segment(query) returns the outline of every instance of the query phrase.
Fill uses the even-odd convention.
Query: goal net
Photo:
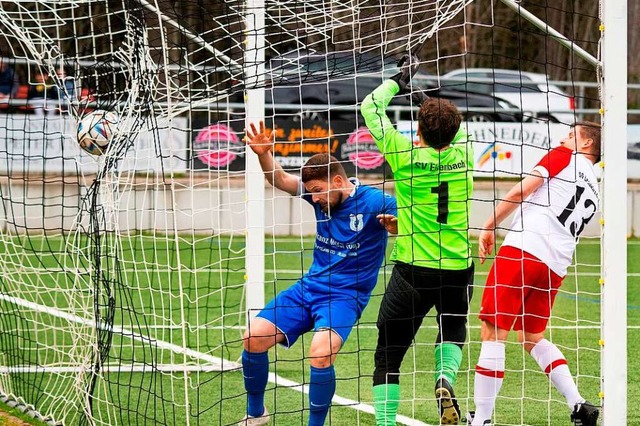
[[[431,95],[451,99],[461,111],[476,147],[476,189],[471,233],[475,235],[494,201],[555,144],[576,118],[594,118],[599,96],[595,66],[504,4],[456,0],[395,2],[378,0],[232,1],[67,0],[63,1],[4,1],[0,6],[1,91],[9,81],[9,94],[0,98],[0,392],[4,401],[25,407],[50,424],[234,424],[244,416],[246,395],[239,363],[245,319],[267,300],[299,279],[311,264],[316,220],[305,202],[268,187],[258,201],[251,191],[265,180],[242,140],[247,123],[263,119],[276,133],[275,156],[288,172],[295,173],[313,153],[329,152],[341,161],[350,175],[393,194],[393,179],[359,114],[360,102],[373,88],[397,72],[397,59],[410,51],[422,61],[414,82]],[[564,352],[581,389],[596,403],[600,386],[599,229],[594,219],[577,251],[574,265],[559,294],[549,336]],[[337,359],[338,386],[330,424],[374,424],[371,388],[377,312],[392,265],[384,266],[369,306]],[[515,342],[508,343],[508,377],[498,402],[495,421],[506,424],[556,424],[568,416],[562,399]],[[398,421],[403,424],[433,423],[437,417],[433,386],[433,344],[437,330],[430,314],[404,360],[401,381],[403,389]],[[277,425],[306,421],[309,336],[289,350],[274,349],[266,401]],[[532,11],[592,55],[598,51],[599,33],[580,29],[598,21],[598,1],[567,10],[540,6]],[[473,372],[479,349],[478,308],[487,270],[479,267],[469,323],[470,327],[456,392],[463,409],[472,406]],[[77,123],[93,110],[113,111],[117,118],[105,155],[93,156],[82,150],[77,141]],[[403,96],[392,103],[392,118],[400,130],[415,139],[416,104]],[[475,74],[474,69],[504,69],[517,72]],[[570,82],[561,87],[551,80]]]

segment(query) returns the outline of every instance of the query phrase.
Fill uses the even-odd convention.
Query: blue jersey
[[[315,300],[326,298],[332,294],[349,295],[357,298],[362,303],[367,304],[371,292],[376,284],[379,271],[385,257],[387,241],[387,232],[375,216],[384,213],[397,216],[396,199],[377,188],[360,185],[354,180],[356,186],[350,196],[328,214],[322,211],[319,205],[312,203],[310,194],[303,194],[303,198],[310,202],[314,208],[317,224],[312,266],[300,281],[304,289],[309,291]]]

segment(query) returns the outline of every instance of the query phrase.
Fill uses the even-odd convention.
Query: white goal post
[[[627,42],[627,0],[603,0],[602,5],[602,29],[603,34],[602,53],[602,89],[603,155],[604,162],[603,189],[602,283],[603,287],[602,323],[602,397],[604,401],[603,422],[604,426],[627,424],[628,409],[627,398],[627,360],[628,356],[627,337],[627,198]]]
[[[265,274],[264,270],[265,238],[265,195],[264,176],[256,156],[249,154],[246,158],[246,171],[245,184],[247,200],[247,251],[245,260],[247,273],[246,292],[246,309],[249,317],[254,317],[265,304]],[[248,0],[246,20],[247,48],[245,53],[246,75],[246,81],[251,81],[255,89],[249,89],[246,93],[246,129],[252,123],[257,126],[258,121],[264,121],[265,107],[265,93],[263,89],[258,89],[264,85],[265,33],[265,11],[264,0]]]

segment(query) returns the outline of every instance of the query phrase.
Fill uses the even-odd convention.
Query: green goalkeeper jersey
[[[473,171],[474,163],[472,146],[464,129],[460,128],[449,148],[439,151],[429,147],[416,146],[395,128],[385,112],[392,98],[400,89],[394,80],[387,80],[363,100],[361,111],[367,126],[379,149],[392,169],[394,175],[398,213],[398,234],[392,260],[424,267],[451,270],[467,269],[471,264],[470,245],[468,233],[470,208],[473,186]]]

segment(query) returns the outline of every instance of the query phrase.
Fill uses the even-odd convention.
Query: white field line
[[[175,353],[188,356],[192,358],[205,361],[211,364],[219,366],[219,371],[236,370],[240,368],[240,364],[209,355],[179,346],[174,344],[138,334],[131,330],[120,326],[114,325],[111,332],[137,340],[154,344],[161,349],[166,349]],[[89,327],[95,327],[96,325],[94,320],[81,317],[77,315],[68,313],[56,308],[49,307],[8,295],[0,294],[0,299],[31,310],[64,319],[69,322],[76,323]],[[103,327],[104,331],[108,329]]]
[[[335,395],[331,401],[336,404],[346,406],[353,409],[374,415],[375,413],[374,408],[372,405],[361,403],[357,401]],[[269,373],[269,381],[278,385],[287,387],[305,394],[309,394],[309,387],[305,384],[302,385],[287,379],[277,376],[273,373]],[[421,426],[427,426],[427,424],[415,419],[401,415],[397,415],[396,422],[404,425]]]
[[[134,373],[142,373],[154,371],[171,372],[215,372],[220,371],[218,367],[214,365],[192,365],[186,366],[167,364],[156,365],[152,368],[148,365],[124,365],[120,366],[111,364],[104,366],[101,370],[107,372]],[[0,374],[13,373],[51,373],[55,374],[74,373],[82,372],[76,367],[28,366],[16,366],[14,367],[0,367]],[[278,376],[273,373],[269,373],[268,380],[276,385],[307,394],[309,393],[309,387],[305,384],[300,384],[294,381]],[[354,400],[335,395],[332,399],[333,403],[344,406],[370,414],[375,415],[374,407]],[[427,426],[427,424],[415,419],[402,415],[398,415],[396,421],[404,425],[419,426]]]
[[[120,326],[113,326],[113,332],[137,340],[150,342],[160,348],[169,350],[175,353],[181,354],[200,361],[204,361],[210,364],[209,368],[219,371],[236,371],[241,369],[241,364],[230,361],[149,337],[143,336]],[[0,293],[0,299],[28,309],[54,316],[73,322],[91,327],[95,327],[95,321],[62,311],[58,309],[40,305],[26,300],[6,295]],[[309,390],[307,386],[269,372],[268,380],[275,384],[308,394]],[[367,413],[374,414],[374,407],[370,405],[336,395],[332,400],[334,403]],[[403,425],[426,426],[426,423],[404,416],[399,415],[396,420]],[[4,370],[8,372],[20,367],[5,367],[0,367],[0,373]],[[184,372],[188,367],[178,366],[178,371]],[[22,372],[31,372],[31,367],[23,368]],[[59,367],[41,367],[48,371]],[[143,365],[141,371],[149,371],[149,367],[145,370]],[[79,372],[80,368],[72,371]]]

